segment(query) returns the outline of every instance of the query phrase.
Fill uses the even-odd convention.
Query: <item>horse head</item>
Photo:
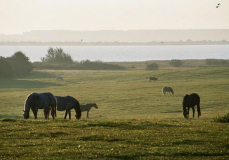
[[[29,117],[29,111],[24,111],[23,109],[24,115],[23,113],[24,119],[28,119]]]
[[[186,94],[183,99],[183,103],[182,101],[183,107],[183,114],[185,118],[188,118],[188,114],[189,115],[187,106],[189,106],[189,95]]]
[[[97,107],[96,103],[94,103],[94,107],[97,109],[98,109],[98,105]]]
[[[81,117],[81,111],[80,114],[76,114],[75,116],[78,121]]]
[[[188,118],[188,112],[186,108],[182,110],[184,111],[183,112],[184,118]]]

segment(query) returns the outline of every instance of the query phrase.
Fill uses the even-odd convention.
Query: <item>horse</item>
[[[159,79],[155,77],[150,77],[149,80],[150,82],[152,80],[157,81]]]
[[[88,104],[83,104],[85,105],[80,104],[81,111],[84,112],[82,111],[87,111],[87,118],[89,118],[89,112],[92,107],[96,107],[94,108],[98,109],[98,105],[97,107],[96,103],[92,103]]]
[[[56,80],[60,80],[63,81],[63,77],[62,76],[58,76],[57,75]]]
[[[49,119],[49,113],[51,109],[51,114],[54,120],[56,116],[56,106],[57,104],[55,96],[51,93],[47,92],[45,93],[31,93],[27,98],[25,101],[24,110],[23,109],[24,115],[23,113],[24,119],[28,119],[29,117],[29,113],[30,109],[32,110],[34,115],[35,119],[37,119],[37,115],[38,109],[44,109],[44,115],[45,119]]]
[[[166,92],[172,93],[174,96],[174,92],[172,88],[170,87],[165,87],[162,89],[162,93],[164,96]]]
[[[66,119],[68,113],[69,117],[70,120],[71,118],[71,109],[73,109],[74,108],[76,113],[75,118],[79,120],[81,118],[81,114],[80,105],[78,101],[74,98],[70,96],[60,97],[62,96],[55,96],[57,100],[57,109],[58,111],[62,111],[66,110],[65,114],[64,119]]]
[[[183,114],[185,118],[189,118],[189,109],[192,108],[193,112],[193,119],[194,117],[195,111],[194,106],[197,105],[198,117],[198,119],[200,115],[201,117],[200,102],[200,98],[198,94],[194,93],[193,93],[189,95],[187,94],[185,95],[183,99]]]

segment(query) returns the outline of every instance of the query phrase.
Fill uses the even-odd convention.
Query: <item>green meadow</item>
[[[60,70],[34,70],[29,76],[19,79],[0,79],[0,159],[185,159],[229,159],[229,124],[214,121],[215,118],[226,115],[229,111],[228,99],[229,95],[229,69],[226,67],[186,67],[182,68],[166,68],[152,71],[148,71],[140,69],[133,69],[121,71]],[[89,118],[86,118],[86,112],[82,112],[82,116],[80,121],[73,118],[64,120],[64,112],[57,112],[57,116],[55,120],[44,120],[42,109],[38,111],[38,117],[37,121],[30,110],[30,119],[24,121],[23,116],[24,103],[28,95],[33,92],[50,92],[55,95],[64,96],[70,95],[74,97],[82,104],[89,103],[97,103],[98,109],[92,108],[89,114]],[[198,93],[201,100],[200,104],[202,115],[198,120],[197,116],[197,110],[194,118],[185,119],[182,113],[182,101],[184,94]],[[173,87],[175,94],[162,96],[162,87],[168,86]],[[158,77],[159,81],[149,81],[150,76]],[[65,79],[62,81],[56,80],[56,76],[61,76]],[[192,109],[189,117],[192,117]],[[73,109],[71,114],[75,114]]]

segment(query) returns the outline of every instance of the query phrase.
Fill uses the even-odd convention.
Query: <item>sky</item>
[[[35,30],[87,30],[91,31],[104,30],[142,30],[165,29],[229,29],[229,0],[0,0],[0,34],[21,34]],[[215,8],[219,2],[221,4],[219,8]]]

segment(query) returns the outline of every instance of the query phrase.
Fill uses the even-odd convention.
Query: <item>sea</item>
[[[111,62],[134,62],[139,61],[162,60],[170,60],[177,59],[181,60],[190,59],[229,59],[229,45],[157,45],[153,45],[151,46],[0,46],[0,56],[5,57],[9,57],[13,55],[16,51],[21,51],[28,57],[31,62],[37,62],[41,61],[41,58],[46,56],[47,52],[50,47],[55,48],[63,48],[64,52],[68,54],[72,57],[73,61],[77,61],[78,62],[86,60],[94,61]]]

